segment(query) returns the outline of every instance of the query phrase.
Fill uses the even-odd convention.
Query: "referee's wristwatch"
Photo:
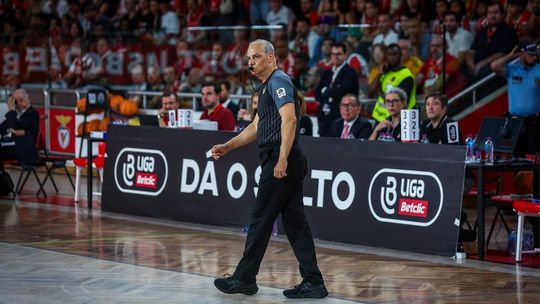
[[[157,116],[158,120],[163,118],[163,117],[160,112],[159,114],[158,112]]]

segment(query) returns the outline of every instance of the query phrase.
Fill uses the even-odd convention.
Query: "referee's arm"
[[[259,119],[258,115],[256,115],[252,122],[239,134],[223,144],[214,145],[211,150],[213,158],[217,160],[228,152],[232,150],[250,143],[256,140],[257,132],[257,127]]]
[[[285,103],[280,107],[279,112],[281,119],[281,142],[279,158],[277,163],[274,169],[274,176],[277,178],[282,178],[286,176],[287,162],[288,156],[295,138],[297,119],[295,113],[295,103]]]

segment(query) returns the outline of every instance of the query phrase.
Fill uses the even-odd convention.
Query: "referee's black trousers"
[[[320,284],[324,282],[317,263],[313,239],[309,225],[304,213],[303,196],[303,179],[307,172],[306,159],[295,141],[288,158],[287,176],[281,179],[277,179],[272,175],[279,156],[280,145],[276,144],[259,147],[260,159],[262,169],[256,202],[251,215],[251,221],[242,259],[239,263],[233,276],[245,283],[255,283],[257,275],[271,235],[273,224],[280,213],[284,229],[296,257],[299,263],[300,273],[304,280],[316,284]]]

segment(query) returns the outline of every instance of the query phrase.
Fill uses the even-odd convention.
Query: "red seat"
[[[522,253],[529,253],[540,252],[535,250],[526,251],[522,251],[522,242],[523,234],[524,218],[527,216],[540,217],[540,203],[533,202],[524,200],[518,200],[513,203],[513,207],[514,211],[518,214],[518,225],[516,239],[516,251],[515,261],[520,262],[522,257]]]

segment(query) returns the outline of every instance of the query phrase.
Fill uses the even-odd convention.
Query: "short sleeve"
[[[294,103],[294,88],[292,83],[289,77],[285,73],[281,73],[273,76],[268,85],[268,89],[270,90],[270,94],[275,102],[278,109],[286,103]]]

